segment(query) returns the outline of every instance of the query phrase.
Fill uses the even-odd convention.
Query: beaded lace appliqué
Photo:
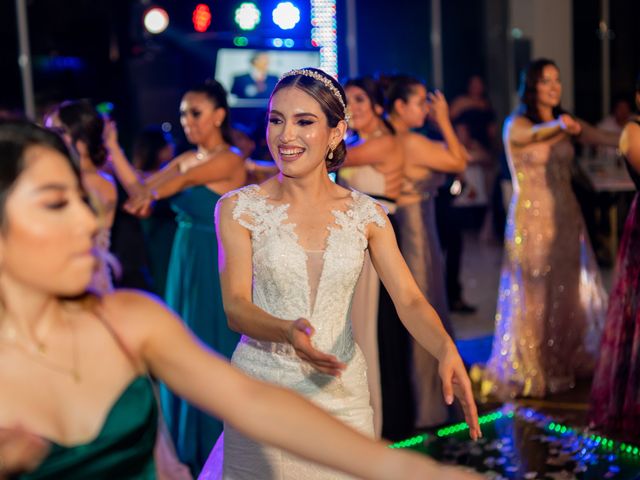
[[[307,266],[307,254],[300,245],[295,230],[295,224],[286,222],[289,204],[274,205],[270,203],[267,197],[259,193],[259,186],[252,185],[225,195],[237,197],[232,217],[251,232],[253,252],[253,301],[257,305],[277,317],[294,320],[301,317],[308,318],[315,328],[314,343],[319,349],[333,353],[346,360],[353,355],[353,341],[348,314],[351,297],[363,263],[364,251],[367,247],[366,228],[372,222],[381,227],[385,226],[385,220],[376,207],[375,201],[358,192],[352,192],[350,205],[345,211],[333,210],[335,223],[327,226],[329,232],[323,257],[324,261],[314,305],[310,305],[310,296]]]

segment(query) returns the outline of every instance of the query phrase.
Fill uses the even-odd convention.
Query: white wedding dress
[[[305,251],[299,244],[294,224],[287,222],[287,205],[273,205],[255,184],[225,195],[237,199],[232,217],[251,232],[253,256],[253,303],[276,317],[293,320],[307,317],[316,330],[312,342],[321,351],[332,354],[348,365],[340,378],[319,373],[297,357],[291,345],[257,340],[243,336],[232,357],[232,363],[253,377],[295,390],[336,417],[370,437],[374,436],[373,417],[368,388],[366,363],[360,347],[354,341],[349,313],[353,292],[362,268],[367,244],[366,227],[373,222],[382,228],[386,220],[373,199],[353,190],[352,199],[347,211],[333,211],[335,224],[330,225],[325,251]],[[259,444],[247,438],[226,423],[223,436],[212,453],[200,478],[222,478],[228,480],[261,479],[296,480],[351,478],[319,466],[278,449]],[[221,443],[225,459],[220,458]]]

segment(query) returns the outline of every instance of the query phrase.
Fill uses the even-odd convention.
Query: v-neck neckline
[[[286,231],[290,234],[291,240],[299,252],[301,252],[304,258],[304,270],[306,281],[305,289],[307,306],[310,320],[313,316],[318,306],[321,295],[323,285],[326,281],[326,268],[327,260],[331,251],[331,239],[335,232],[346,227],[339,224],[339,217],[343,216],[347,217],[355,211],[357,200],[357,191],[351,190],[346,209],[342,210],[333,209],[330,214],[334,217],[332,222],[327,223],[325,229],[329,231],[323,242],[324,250],[307,250],[300,244],[298,232],[296,230],[298,226],[297,223],[289,221],[288,209],[291,203],[285,203],[277,204],[270,200],[270,196],[263,191],[258,185],[255,185],[254,193],[260,197],[270,211],[280,210],[283,215],[279,222],[279,226],[284,226]],[[322,253],[323,260],[318,283],[314,297],[313,306],[311,303],[312,296],[308,263],[309,261],[309,253]]]

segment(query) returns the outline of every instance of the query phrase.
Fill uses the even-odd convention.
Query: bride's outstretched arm
[[[258,340],[286,343],[291,343],[299,357],[308,362],[321,372],[337,376],[344,366],[335,356],[326,354],[314,348],[311,342],[313,328],[307,319],[301,318],[294,321],[277,317],[256,306],[252,301],[252,245],[249,231],[233,218],[236,198],[223,198],[216,207],[216,226],[218,238],[219,271],[224,308],[229,327],[233,330]]]
[[[466,420],[469,425],[471,437],[475,439],[481,436],[476,405],[473,397],[471,384],[462,361],[452,340],[445,330],[438,315],[422,294],[401,254],[389,220],[382,228],[374,224],[369,224],[369,249],[374,266],[391,297],[401,320],[413,337],[439,361],[439,373],[442,379],[445,402],[451,404],[455,395],[461,403],[464,410]]]

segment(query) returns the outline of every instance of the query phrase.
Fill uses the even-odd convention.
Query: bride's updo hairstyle
[[[317,101],[326,117],[329,128],[336,128],[340,121],[347,121],[346,95],[342,87],[334,78],[323,71],[315,68],[306,68],[293,70],[284,74],[272,92],[271,97],[284,88],[295,87],[308,94]],[[333,150],[329,150],[325,159],[328,171],[335,171],[341,166],[346,156],[346,146],[343,138]]]

